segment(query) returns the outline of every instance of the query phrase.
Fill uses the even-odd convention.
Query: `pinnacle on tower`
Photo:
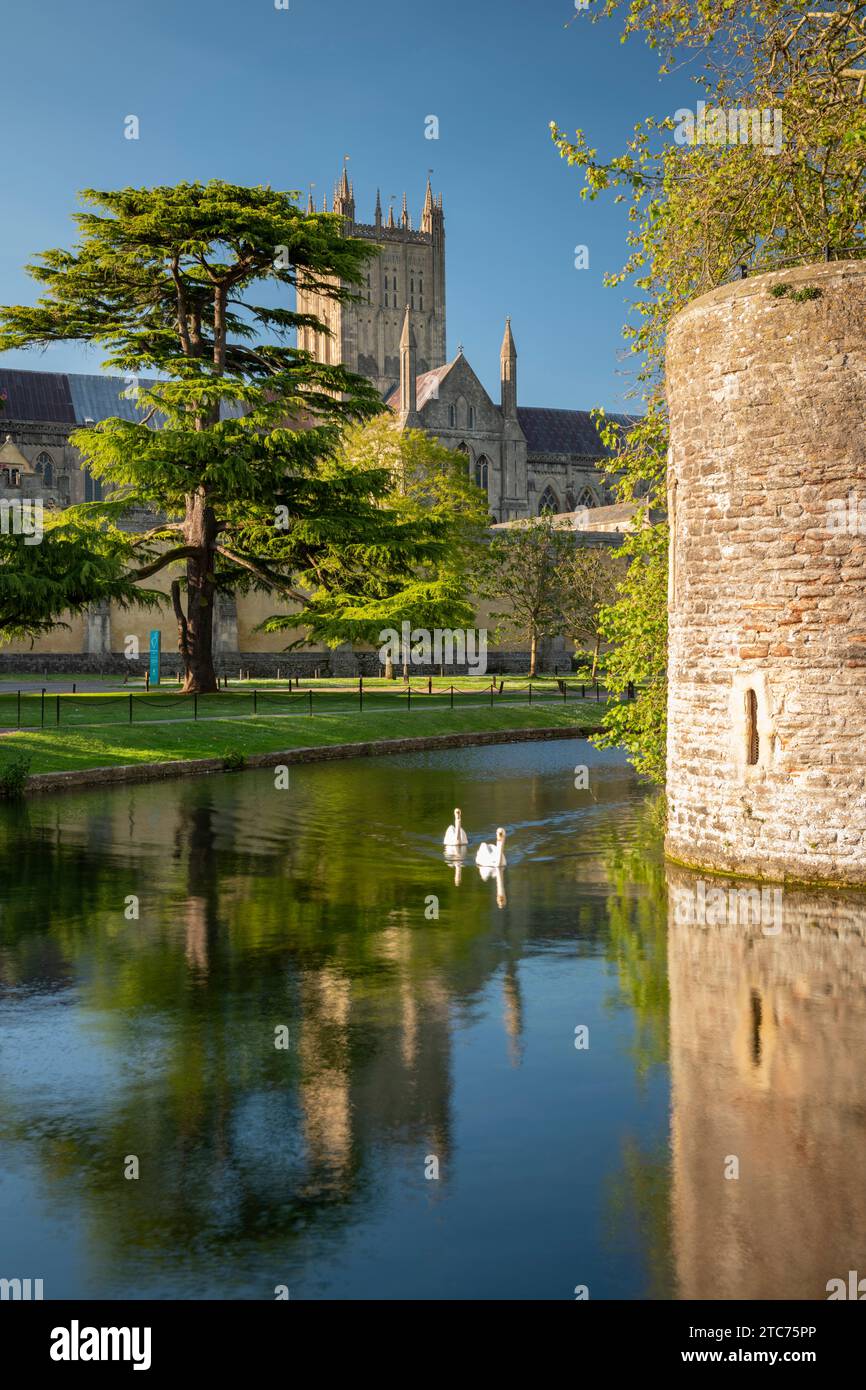
[[[405,425],[407,421],[414,421],[417,412],[416,341],[410,308],[407,303],[400,343],[400,384],[401,390],[400,409],[401,421]]]
[[[408,212],[408,206],[407,195],[404,191],[401,218],[401,227],[405,229],[410,229],[411,225]]]
[[[328,212],[328,201],[327,194],[323,194],[323,204],[322,211],[326,213]]]
[[[517,417],[517,367],[518,355],[511,328],[511,318],[507,316],[500,357],[501,403],[502,415],[512,420]]]
[[[312,191],[310,190],[308,194],[308,201],[307,210],[308,214],[313,214],[315,211],[313,200]]]
[[[428,174],[424,205],[422,210],[421,227],[422,231],[428,233],[432,231],[432,223],[434,208],[434,203],[431,182]]]
[[[393,229],[395,225],[393,204],[389,205],[389,210],[387,226]]]
[[[376,205],[375,212],[375,224],[377,228],[381,228],[382,224],[382,213],[380,189],[377,189]]]

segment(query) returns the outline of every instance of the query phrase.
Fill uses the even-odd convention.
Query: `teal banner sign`
[[[149,683],[151,687],[158,686],[160,682],[161,631],[157,630],[150,630],[150,644]]]

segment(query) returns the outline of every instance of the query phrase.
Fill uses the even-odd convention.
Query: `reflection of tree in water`
[[[668,1062],[669,997],[667,963],[667,895],[663,849],[663,798],[646,801],[630,823],[628,840],[613,834],[604,860],[611,889],[607,902],[609,929],[608,957],[616,967],[619,989],[634,1014],[636,1033],[633,1052],[640,1077],[645,1077],[653,1066]]]
[[[247,834],[256,803],[239,779],[190,783],[155,801],[149,818],[146,795],[113,798],[114,821],[89,837],[84,819],[75,845],[24,825],[8,831],[2,851],[22,875],[21,903],[3,922],[4,965],[15,979],[33,953],[34,934],[54,949],[57,981],[74,984],[95,1020],[95,1038],[120,1060],[118,1085],[63,1113],[62,1125],[31,1096],[18,1116],[11,1098],[4,1107],[1,1130],[12,1140],[38,1139],[38,1158],[49,1189],[85,1192],[84,1209],[101,1262],[110,1262],[113,1281],[134,1281],[139,1267],[154,1279],[160,1260],[190,1257],[191,1268],[211,1270],[210,1246],[241,1280],[247,1255],[254,1265],[254,1288],[280,1282],[312,1229],[319,1241],[372,1202],[382,1187],[382,1143],[388,1144],[389,1162],[411,1163],[421,1176],[423,1155],[437,1154],[447,1183],[450,1136],[450,1007],[455,993],[471,998],[501,966],[504,943],[477,944],[488,923],[479,917],[444,934],[405,927],[423,897],[411,886],[387,884],[376,861],[329,866],[317,830],[299,824],[290,840],[263,827],[261,841]],[[150,897],[140,846],[161,847],[163,891]],[[142,1172],[137,1183],[122,1180],[124,1155],[137,1154]],[[125,921],[124,900],[129,892],[141,893],[141,919]],[[286,1024],[291,1047],[277,1051],[274,1029]]]
[[[609,927],[608,957],[616,968],[619,993],[618,1007],[624,999],[633,1013],[635,1036],[631,1050],[639,1083],[645,1083],[653,1069],[668,1063],[669,999],[667,959],[667,894],[663,848],[664,801],[661,797],[645,802],[629,825],[627,840],[613,831],[605,859],[610,888],[607,904]],[[605,1182],[607,1241],[613,1246],[628,1242],[646,1269],[646,1298],[670,1298],[673,1286],[670,1153],[668,1143],[648,1149],[631,1135],[623,1143],[621,1168]]]

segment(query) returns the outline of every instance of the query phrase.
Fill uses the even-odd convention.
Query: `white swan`
[[[456,848],[468,845],[468,839],[465,831],[462,826],[462,816],[459,808],[455,808],[454,813],[454,824],[449,826],[446,831],[444,839],[444,846],[448,848]]]
[[[476,854],[476,866],[497,869],[504,867],[507,863],[504,852],[504,848],[506,836],[506,831],[501,827],[497,829],[495,844],[481,843]]]

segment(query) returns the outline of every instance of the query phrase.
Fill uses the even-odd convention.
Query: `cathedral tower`
[[[297,312],[316,315],[332,329],[330,338],[307,329],[299,330],[298,345],[325,363],[340,364],[371,379],[383,396],[399,383],[401,374],[401,342],[407,309],[411,310],[411,328],[414,338],[418,375],[446,363],[445,231],[442,196],[434,197],[429,178],[419,228],[414,230],[405,193],[398,222],[391,205],[386,223],[382,217],[381,193],[377,193],[374,221],[369,224],[356,222],[354,192],[345,169],[334,192],[333,212],[343,216],[345,233],[380,247],[380,256],[369,264],[364,285],[356,291],[361,302],[339,304],[298,284]]]

